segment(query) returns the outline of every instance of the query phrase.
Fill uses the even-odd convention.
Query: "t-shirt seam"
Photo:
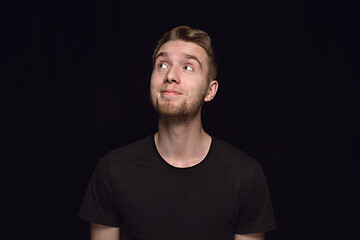
[[[248,180],[249,180],[245,186],[246,186],[246,192],[242,195],[244,196],[239,196],[239,199],[242,199],[241,204],[242,207],[244,207],[243,205],[246,201],[251,190],[252,186],[253,183],[250,180],[253,176],[257,166],[256,165],[256,161],[255,163],[255,164],[252,164],[251,174],[248,175]],[[241,190],[239,188],[239,194],[241,194]],[[252,158],[250,159],[257,161],[256,160]],[[252,162],[254,162],[253,160]]]
[[[272,222],[267,224],[255,226],[250,226],[242,228],[235,230],[235,233],[239,234],[247,232],[252,231],[258,232],[269,231],[276,228],[277,224],[276,225],[276,221],[274,221]]]
[[[208,152],[202,161],[195,165],[191,167],[185,168],[184,169],[175,167],[165,161],[157,149],[154,140],[154,138],[150,138],[150,143],[152,150],[155,155],[156,159],[161,162],[161,164],[166,170],[176,174],[186,175],[190,175],[196,173],[194,172],[199,172],[208,165],[209,160],[211,160],[213,153],[213,148],[215,147],[216,141],[215,137],[211,136],[212,137],[212,141]]]
[[[110,220],[87,212],[82,209],[81,208],[78,214],[80,217],[90,222],[92,222],[104,225],[119,226],[120,224],[119,222]]]
[[[111,191],[112,203],[114,208],[117,209],[117,207],[115,203],[114,193],[113,188],[114,184],[113,186],[113,176],[112,167],[109,165],[113,163],[112,162],[113,158],[112,157],[111,161],[108,162],[109,173],[110,177],[109,175],[110,179],[110,187]]]

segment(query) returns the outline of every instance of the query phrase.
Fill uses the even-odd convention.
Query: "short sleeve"
[[[272,230],[276,228],[276,223],[273,212],[271,200],[265,176],[261,167],[258,163],[254,161],[253,169],[249,171],[246,190],[245,189],[244,193],[241,198],[239,214],[235,228],[235,234],[245,234],[262,232],[266,232]]]
[[[111,176],[111,171],[109,156],[104,156],[98,163],[92,175],[83,200],[79,213],[79,217],[87,221],[103,225],[112,226],[116,227],[120,225],[120,218],[117,210],[114,203]]]

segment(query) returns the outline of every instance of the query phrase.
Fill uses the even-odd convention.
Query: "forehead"
[[[162,53],[166,53],[167,56],[179,56],[192,55],[196,56],[199,60],[203,62],[207,61],[207,56],[208,58],[206,51],[200,46],[192,42],[187,42],[179,40],[171,40],[173,41],[169,41],[162,45],[157,54],[158,55]]]

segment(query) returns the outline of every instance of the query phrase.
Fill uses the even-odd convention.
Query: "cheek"
[[[199,90],[199,92],[207,92],[209,87],[208,80],[206,78],[202,78],[199,82],[197,87]]]
[[[151,76],[150,83],[150,87],[152,88],[156,86],[158,81],[157,78],[156,74],[153,73]]]
[[[150,84],[153,85],[158,85],[163,83],[164,75],[158,72],[154,72],[154,70],[151,75],[151,77]]]
[[[200,93],[198,94],[200,95],[204,98],[205,98],[209,91],[209,87],[206,83],[206,85],[202,86],[202,89]]]
[[[158,87],[156,85],[155,86],[151,80],[150,87],[150,93],[152,96],[156,95],[156,94]]]

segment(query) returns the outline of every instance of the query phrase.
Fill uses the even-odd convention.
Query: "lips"
[[[161,91],[162,94],[167,95],[179,95],[182,93],[178,91],[173,89],[165,89]]]

